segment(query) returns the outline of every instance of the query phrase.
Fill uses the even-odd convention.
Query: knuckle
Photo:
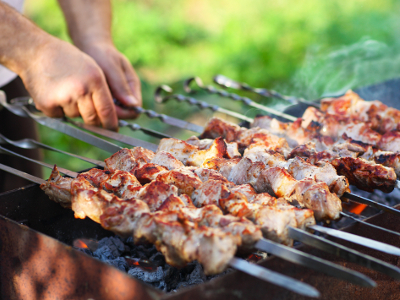
[[[103,116],[110,116],[116,113],[115,112],[113,105],[106,104],[108,105],[103,105],[103,106],[99,108],[99,114]]]
[[[96,112],[90,112],[86,113],[84,117],[85,121],[85,123],[92,124],[93,124],[97,125],[98,123],[98,117],[96,113]]]
[[[79,81],[74,84],[74,94],[78,96],[76,97],[83,97],[89,93],[89,89],[87,85],[80,81]],[[70,98],[65,100],[67,101],[65,102],[72,102],[72,99]]]
[[[88,72],[87,77],[93,85],[97,87],[103,85],[104,83],[104,79],[103,75],[101,71],[98,67],[91,67],[93,68],[89,68]]]

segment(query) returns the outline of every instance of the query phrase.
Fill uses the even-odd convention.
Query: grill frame
[[[106,264],[86,255],[70,246],[75,238],[83,237],[97,239],[111,235],[98,224],[88,219],[82,220],[75,219],[72,212],[49,200],[36,183],[22,188],[0,194],[0,293],[2,299],[47,299],[62,298],[85,299],[194,299],[309,299],[299,295],[236,271],[200,285],[182,289],[175,293],[166,294],[151,287]],[[303,251],[363,273],[377,282],[377,288],[371,289],[353,285],[307,268],[295,265],[272,256],[259,264],[270,269],[309,283],[320,291],[322,295],[320,299],[397,299],[399,282],[381,273],[352,264],[321,251],[303,245],[298,247]],[[358,91],[363,98],[371,100],[377,98],[394,107],[399,106],[400,102],[394,99],[400,99],[400,79],[394,79],[376,85],[363,88]],[[360,223],[356,223],[343,230],[400,247],[400,239],[394,235],[374,229]],[[400,259],[374,250],[344,242],[333,238],[328,239],[400,267]],[[400,228],[395,216],[387,213],[380,213],[366,220],[372,223],[399,232]],[[297,112],[301,111],[296,107],[292,107]],[[382,89],[386,94],[382,95]]]
[[[58,298],[89,299],[181,299],[261,299],[309,299],[236,271],[200,285],[182,289],[175,293],[166,294],[125,274],[117,269],[95,259],[69,246],[75,238],[84,237],[98,239],[112,234],[90,219],[81,220],[74,218],[71,210],[63,208],[49,199],[36,184],[0,194],[0,278],[1,282],[0,291],[3,299],[53,299]],[[315,255],[366,274],[378,283],[378,287],[373,289],[365,288],[348,283],[309,269],[289,263],[276,257],[271,257],[260,263],[261,265],[310,284],[319,290],[322,295],[320,299],[377,299],[381,297],[388,299],[395,299],[400,283],[386,275],[359,266],[301,244],[298,248],[305,252]],[[400,239],[357,222],[343,230],[365,236],[400,247]],[[369,222],[394,230],[400,231],[400,225],[396,220],[396,216],[386,213],[380,213],[368,219]],[[335,239],[330,239],[359,251],[376,257],[394,265],[400,265],[400,259],[361,246],[351,245]]]

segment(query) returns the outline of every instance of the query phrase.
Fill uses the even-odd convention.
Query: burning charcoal
[[[162,267],[158,267],[156,272],[148,272],[141,269],[142,268],[134,267],[136,268],[131,268],[128,272],[128,274],[132,276],[145,282],[150,283],[160,282],[164,277],[164,273],[162,269]]]
[[[104,238],[99,241],[99,243],[98,247],[100,248],[104,246],[106,246],[112,251],[112,255],[115,257],[119,257],[121,254],[121,253],[125,251],[125,246],[121,240],[117,237],[107,237],[109,238]]]
[[[177,268],[166,265],[166,269],[164,272],[164,278],[165,282],[167,285],[167,291],[173,290],[176,289],[179,283],[180,281],[181,283],[181,278],[180,273]]]
[[[122,271],[126,271],[128,268],[128,264],[124,258],[120,257],[117,258],[113,260],[107,260],[106,263],[115,267],[121,270]]]
[[[180,271],[181,277],[185,278],[189,278],[190,275],[194,270],[196,268],[197,262],[193,262],[195,263],[190,263],[185,266],[184,268],[180,269]]]
[[[74,247],[75,249],[84,253],[91,256],[93,255],[92,251],[86,248],[80,248]]]
[[[138,245],[136,249],[137,249],[138,253],[140,253],[146,257],[140,257],[143,259],[149,259],[153,254],[157,253],[157,251],[154,245]]]
[[[165,281],[163,280],[161,281],[160,282],[158,286],[154,286],[157,288],[163,291],[167,291],[167,285]]]
[[[186,281],[184,282],[182,282],[177,285],[177,289],[188,286],[195,285],[203,283],[206,279],[206,277],[204,274],[202,267],[199,263],[196,262],[196,265],[193,271],[187,276],[186,277]]]
[[[165,258],[162,253],[159,252],[155,253],[155,254],[151,256],[149,260],[153,263],[158,266],[164,266],[165,264]]]
[[[219,274],[211,276],[207,276],[207,280],[211,280],[225,275],[226,274],[230,273],[234,271],[235,270],[231,268],[227,268],[225,271]]]
[[[198,263],[196,261],[196,265],[193,271],[190,273],[188,281],[190,282],[195,281],[201,280],[201,282],[204,282],[206,279],[206,277],[203,271],[203,270],[202,266]]]
[[[107,246],[101,246],[103,247],[99,247],[96,251],[93,252],[93,256],[101,260],[107,261],[105,260],[115,259],[118,255],[117,256],[113,255],[113,251]]]

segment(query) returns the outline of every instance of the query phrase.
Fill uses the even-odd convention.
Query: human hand
[[[70,44],[52,37],[49,37],[28,67],[21,71],[20,75],[27,89],[34,100],[36,108],[42,111],[47,115],[51,117],[62,117],[64,114],[69,117],[76,117],[81,116],[85,123],[93,125],[101,125],[108,129],[117,130],[118,126],[118,120],[116,110],[103,72],[93,59]]]
[[[115,48],[112,42],[94,41],[87,39],[87,42],[80,45],[80,49],[93,58],[101,68],[104,74],[113,97],[125,106],[142,106],[141,86],[139,78],[127,58]],[[119,118],[125,118],[125,119],[137,117],[137,113],[133,110],[124,109],[116,105],[116,111]]]

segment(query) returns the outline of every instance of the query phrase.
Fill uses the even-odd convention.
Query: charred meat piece
[[[58,203],[66,208],[71,208],[71,184],[73,179],[71,178],[61,176],[56,166],[55,165],[49,178],[46,183],[41,184],[40,187],[49,197],[52,200]]]
[[[113,172],[117,170],[127,171],[134,174],[135,169],[142,167],[144,164],[149,163],[154,156],[154,152],[148,150],[141,147],[137,147],[133,149],[128,149],[126,148],[122,149],[105,160],[106,170]]]
[[[373,189],[378,189],[387,193],[393,191],[396,181],[396,175],[393,169],[375,163],[361,158],[342,157],[344,158],[337,158],[332,161],[332,165],[336,168],[338,174],[345,176],[349,180],[350,184],[354,185],[361,189],[368,191],[373,191]]]

